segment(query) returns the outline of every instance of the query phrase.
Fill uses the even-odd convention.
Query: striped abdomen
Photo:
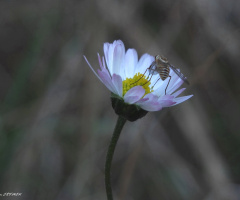
[[[170,70],[169,66],[160,66],[159,68],[158,66],[158,71],[160,76],[163,81],[167,78],[169,77]]]

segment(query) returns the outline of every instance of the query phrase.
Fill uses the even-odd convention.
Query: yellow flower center
[[[136,73],[138,74],[135,74],[133,78],[125,78],[127,79],[123,81],[123,97],[127,92],[127,91],[134,87],[139,85],[143,87],[145,90],[145,92],[144,97],[147,94],[152,92],[153,90],[149,87],[151,83],[146,77],[146,76],[140,73]]]

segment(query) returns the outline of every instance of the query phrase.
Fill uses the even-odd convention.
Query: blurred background
[[[122,133],[116,149],[112,167],[112,184],[115,200],[223,200],[240,199],[240,65],[240,0],[185,0],[181,1],[165,0],[160,1],[150,0],[129,1],[65,0],[39,1],[0,1],[0,163],[0,193],[11,192],[23,193],[18,197],[9,197],[5,199],[38,200],[106,200],[104,181],[104,164],[107,149],[117,117],[111,106],[109,91],[94,75],[83,58],[85,54],[93,67],[98,69],[97,52],[103,55],[103,43],[121,39],[127,48],[135,48],[140,56],[146,52],[152,55],[163,54],[188,77],[191,84],[183,95],[195,94],[191,99],[175,107],[165,109],[159,112],[151,112],[145,117],[133,123],[127,122]]]

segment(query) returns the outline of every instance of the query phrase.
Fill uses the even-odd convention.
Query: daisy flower
[[[125,105],[134,105],[139,107],[145,111],[158,111],[165,107],[168,107],[176,105],[185,101],[194,95],[178,97],[185,89],[185,87],[177,91],[176,90],[183,84],[183,80],[171,69],[170,70],[171,81],[169,82],[169,78],[169,77],[163,81],[159,79],[160,77],[158,73],[154,73],[150,81],[147,75],[150,73],[148,69],[145,74],[147,68],[151,65],[154,60],[155,60],[153,56],[146,54],[142,55],[138,61],[138,55],[136,49],[128,49],[126,52],[124,44],[121,40],[117,40],[112,43],[104,43],[103,50],[104,48],[104,57],[101,58],[98,53],[98,58],[100,69],[98,69],[97,74],[85,56],[84,57],[87,63],[91,69],[98,78],[112,93],[117,98],[121,99]],[[164,93],[167,86],[166,94]],[[168,82],[170,83],[167,87]]]
[[[105,165],[105,183],[107,198],[109,200],[113,200],[111,185],[111,165],[116,145],[121,132],[124,125],[127,120],[134,121],[146,115],[148,111],[158,111],[165,107],[173,106],[183,102],[193,96],[193,95],[178,97],[185,89],[185,88],[176,91],[183,83],[182,79],[170,68],[169,77],[164,80],[164,81],[160,79],[160,75],[157,73],[155,65],[151,65],[155,61],[154,57],[148,54],[144,54],[138,61],[138,55],[135,49],[128,49],[125,53],[125,46],[121,40],[117,40],[112,43],[104,43],[104,57],[100,57],[98,53],[98,59],[100,68],[96,73],[95,71],[84,55],[84,57],[88,65],[101,82],[111,91],[111,95],[112,105],[115,111],[119,116],[108,148]],[[168,73],[166,75],[167,78]]]

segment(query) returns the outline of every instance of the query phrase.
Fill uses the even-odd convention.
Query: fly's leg
[[[169,75],[170,78],[167,85],[165,89],[165,94],[166,96],[166,92],[171,79],[171,76]]]
[[[149,82],[150,82],[153,75],[154,74],[151,74],[150,79],[143,84],[142,86],[143,86]],[[150,74],[149,74],[147,78],[148,79]]]
[[[158,78],[154,85],[150,88],[153,89],[156,84],[161,78]]]
[[[149,69],[146,69],[143,75],[136,81],[130,84],[130,85],[134,84],[140,80],[142,77],[143,79],[143,77],[147,71]]]

